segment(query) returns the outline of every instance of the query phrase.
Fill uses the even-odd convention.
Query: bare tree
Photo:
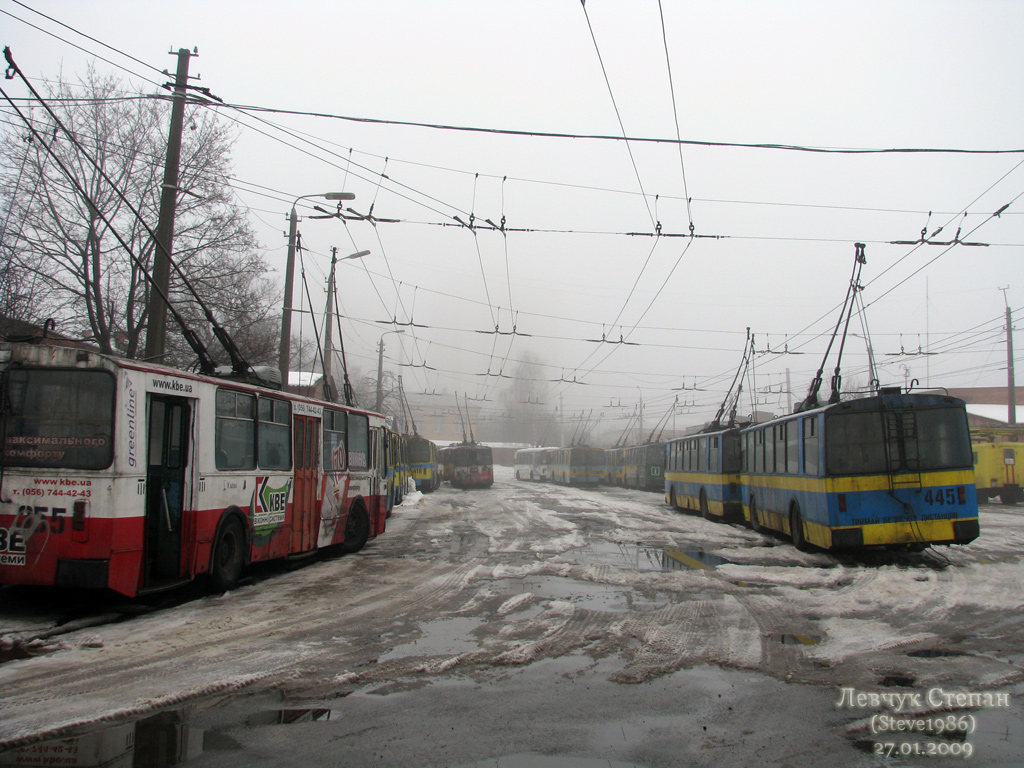
[[[6,292],[2,303],[32,322],[48,316],[57,319],[63,332],[91,339],[104,351],[137,358],[143,352],[150,286],[145,274],[152,261],[154,246],[149,230],[157,226],[169,110],[168,100],[125,90],[120,78],[100,74],[90,65],[82,79],[73,84],[63,77],[48,89],[47,101],[62,123],[75,135],[84,152],[59,131],[49,116],[36,109],[37,131],[91,198],[85,201],[39,141],[25,141],[25,131],[11,129],[1,138],[0,189],[9,206],[2,247],[9,273],[0,286]],[[273,291],[263,277],[268,267],[257,251],[255,233],[227,183],[234,134],[210,111],[201,105],[189,105],[186,112],[179,176],[179,195],[175,224],[174,259],[225,329],[257,331],[268,324]],[[192,297],[172,269],[170,302],[200,330],[208,326]],[[184,365],[192,358],[170,322],[165,362]],[[241,338],[237,343],[246,355],[269,361],[265,339],[254,333],[250,352]],[[146,220],[141,222],[101,174],[98,165]],[[128,244],[141,264],[137,264],[117,241],[104,217]],[[220,359],[220,349],[210,349]]]

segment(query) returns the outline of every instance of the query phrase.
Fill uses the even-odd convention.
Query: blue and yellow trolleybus
[[[557,448],[550,456],[550,481],[557,484],[580,486],[596,486],[599,482],[601,470],[605,463],[604,451],[597,449],[580,446]]]
[[[741,478],[743,514],[754,530],[770,529],[790,535],[798,549],[811,544],[825,549],[885,545],[921,549],[932,544],[967,544],[979,535],[979,518],[967,416],[964,401],[949,396],[926,393],[903,394],[896,387],[868,397],[825,405],[743,429]]]
[[[550,458],[557,449],[542,447],[532,447],[518,450],[514,453],[515,476],[517,480],[524,480],[540,482],[547,482],[550,478]]]
[[[633,446],[625,448],[623,483],[627,488],[659,491],[664,485],[663,473],[665,464],[665,442],[650,442],[642,445]]]
[[[742,499],[740,487],[741,447],[740,429],[735,427],[727,429],[691,435],[673,440],[665,444],[665,476],[664,485],[667,503],[674,508],[699,511],[707,519],[743,520]]]
[[[441,486],[441,470],[438,458],[438,449],[435,443],[417,434],[405,436],[410,472],[415,483],[416,489],[424,493],[430,493]]]

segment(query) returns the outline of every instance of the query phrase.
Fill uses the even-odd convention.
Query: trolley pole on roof
[[[151,290],[147,309],[148,313],[145,359],[159,363],[165,352],[166,320],[167,305],[163,298],[168,292],[177,195],[184,108],[190,56],[197,55],[182,47],[177,53],[178,59],[172,102],[171,118],[162,189],[153,265],[153,278],[156,290]]]

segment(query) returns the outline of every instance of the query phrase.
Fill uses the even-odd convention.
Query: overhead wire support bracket
[[[942,241],[934,239],[944,230],[945,224],[928,235],[928,223],[931,217],[930,211],[928,217],[918,239],[912,241],[904,240],[888,241],[893,245],[931,245],[947,247],[955,245],[974,247],[990,247],[988,243],[965,241],[960,239],[963,223],[968,213],[964,212],[954,238],[950,240]],[[1010,205],[1008,204],[992,215],[996,218]]]

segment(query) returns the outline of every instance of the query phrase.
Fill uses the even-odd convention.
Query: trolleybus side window
[[[774,471],[777,473],[785,473],[787,470],[787,462],[786,458],[787,452],[787,431],[788,423],[774,425],[773,432],[774,452],[775,456]]]
[[[786,472],[790,474],[796,474],[800,473],[799,456],[800,422],[796,421],[791,421],[786,423],[786,429],[787,459]]]
[[[258,440],[258,461],[261,469],[286,470],[291,469],[291,405],[286,401],[260,397],[259,401]]]
[[[4,462],[13,466],[85,469],[102,469],[110,466],[113,459],[113,420],[115,379],[106,371],[13,368],[7,374],[9,409],[3,452]]]
[[[348,436],[349,440],[348,451],[348,463],[352,470],[366,470],[369,466],[369,429],[367,416],[353,413],[348,416]]]
[[[817,432],[817,419],[814,417],[807,417],[802,422],[802,427],[804,443],[804,465],[803,470],[805,474],[815,476],[819,475],[819,463],[818,450],[819,442]]]
[[[709,438],[709,448],[708,452],[709,470],[714,473],[719,472],[719,436],[714,436]]]
[[[347,434],[346,413],[342,411],[336,411],[325,409],[323,416],[323,458],[324,468],[329,471],[345,470],[348,466],[347,459]]]
[[[255,419],[255,397],[251,394],[225,389],[218,389],[216,399],[215,449],[217,470],[250,470],[256,468],[255,447],[256,442]]]

